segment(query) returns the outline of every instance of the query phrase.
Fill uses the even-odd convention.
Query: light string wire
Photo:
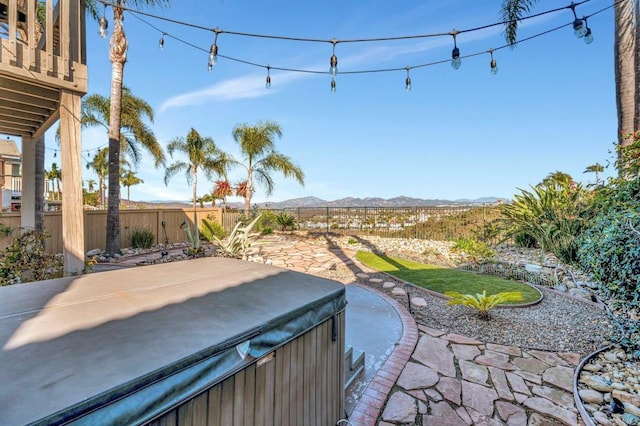
[[[161,16],[131,8],[118,6],[105,0],[98,1],[106,6],[116,7],[121,9],[156,31],[163,37],[170,38],[188,46],[209,54],[209,49],[203,48],[193,43],[171,34],[139,16],[140,15],[182,26],[213,32],[217,34],[228,34],[237,36],[301,42],[324,43],[330,43],[334,45],[340,43],[361,43],[404,40],[435,37],[449,37],[460,34],[469,33],[507,24],[513,22],[520,22],[569,9],[575,10],[577,6],[590,2],[592,0],[583,0],[579,2],[573,2],[568,5],[526,16],[516,20],[507,20],[471,28],[442,33],[421,34],[389,37],[360,38],[356,39],[322,39],[251,33],[236,31],[222,30],[217,27],[213,28]],[[448,63],[452,60],[448,58],[440,60],[408,66],[387,68],[346,71],[340,71],[340,75],[393,72],[409,70]],[[512,44],[505,44],[497,47],[460,56],[461,59],[478,56],[515,46],[572,25],[572,21],[522,39],[518,40]],[[327,71],[282,67],[263,64],[225,55],[216,56],[235,62],[264,69],[311,74],[328,74]],[[604,7],[588,15],[584,15],[581,19],[585,20],[614,7],[625,0],[617,0],[612,4]]]

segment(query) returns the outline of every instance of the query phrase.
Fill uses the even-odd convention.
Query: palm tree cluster
[[[193,127],[185,138],[177,138],[171,141],[168,146],[169,155],[173,158],[174,153],[179,152],[185,154],[188,160],[178,160],[166,168],[165,185],[177,172],[184,172],[188,183],[192,184],[192,202],[194,210],[198,201],[197,191],[198,171],[202,171],[209,180],[215,174],[219,179],[215,182],[210,200],[221,199],[226,209],[226,197],[234,195],[244,197],[244,215],[249,216],[251,202],[255,189],[255,183],[262,184],[265,188],[268,196],[272,193],[274,187],[273,172],[281,172],[286,178],[293,177],[304,186],[304,172],[289,157],[275,150],[275,138],[283,136],[280,125],[273,121],[262,121],[253,126],[243,123],[236,126],[232,132],[234,139],[238,144],[244,161],[240,162],[218,148],[211,137],[202,137]],[[234,166],[241,166],[246,172],[247,178],[234,186],[227,179],[229,169]]]

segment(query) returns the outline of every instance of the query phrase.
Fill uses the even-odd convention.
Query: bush
[[[295,217],[284,212],[282,212],[276,216],[276,222],[280,227],[281,231],[285,231],[289,229],[293,229],[295,227],[296,223]]]
[[[477,241],[463,238],[459,238],[456,242],[452,247],[454,251],[462,252],[468,255],[472,260],[477,261],[483,261],[495,257],[495,251],[490,248],[487,244]]]
[[[586,227],[593,215],[591,193],[578,184],[570,186],[552,185],[545,185],[541,184],[528,191],[522,190],[522,194],[516,194],[512,203],[502,206],[501,227],[507,237],[518,239],[520,243],[531,245],[533,241],[544,250],[551,252],[564,262],[575,262],[577,257],[578,238]]]
[[[24,282],[42,280],[54,278],[62,276],[63,266],[63,260],[61,256],[50,254],[45,251],[44,247],[44,243],[48,235],[45,233],[40,233],[34,230],[30,230],[15,237],[10,245],[0,253],[0,285],[4,286]]]
[[[273,233],[273,229],[270,227],[265,227],[260,231],[261,235],[269,235]]]
[[[136,248],[148,249],[153,246],[155,239],[155,234],[150,230],[145,228],[141,228],[132,230],[131,235],[131,247]]]
[[[226,235],[226,231],[222,225],[216,221],[207,218],[202,220],[202,225],[200,228],[200,237],[205,240],[209,242],[214,241],[214,236],[219,239],[223,239]]]
[[[600,283],[599,291],[614,311],[613,319],[621,330],[618,342],[640,359],[640,323],[637,319],[640,312],[640,179],[630,180],[614,179],[607,185],[598,189],[596,197],[595,207],[598,213],[592,225],[582,236],[578,256],[580,264],[584,270],[591,273]]]
[[[513,238],[516,246],[526,248],[537,248],[537,242],[535,238],[531,235],[525,232],[517,233]]]

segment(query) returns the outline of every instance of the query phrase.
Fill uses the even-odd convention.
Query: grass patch
[[[522,302],[506,303],[515,305],[529,303],[538,300],[540,296],[537,290],[526,284],[507,280],[490,275],[486,275],[423,264],[417,262],[376,254],[369,252],[359,251],[356,255],[357,260],[369,267],[384,272],[421,287],[443,294],[447,291],[452,291],[467,294],[478,294],[486,290],[488,295],[514,291],[522,292],[524,298]]]

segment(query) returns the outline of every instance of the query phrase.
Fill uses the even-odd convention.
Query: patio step
[[[347,345],[345,352],[345,373],[344,371],[345,383],[344,388],[347,389],[358,377],[364,373],[365,367],[365,353],[362,351],[354,350],[353,346]]]

